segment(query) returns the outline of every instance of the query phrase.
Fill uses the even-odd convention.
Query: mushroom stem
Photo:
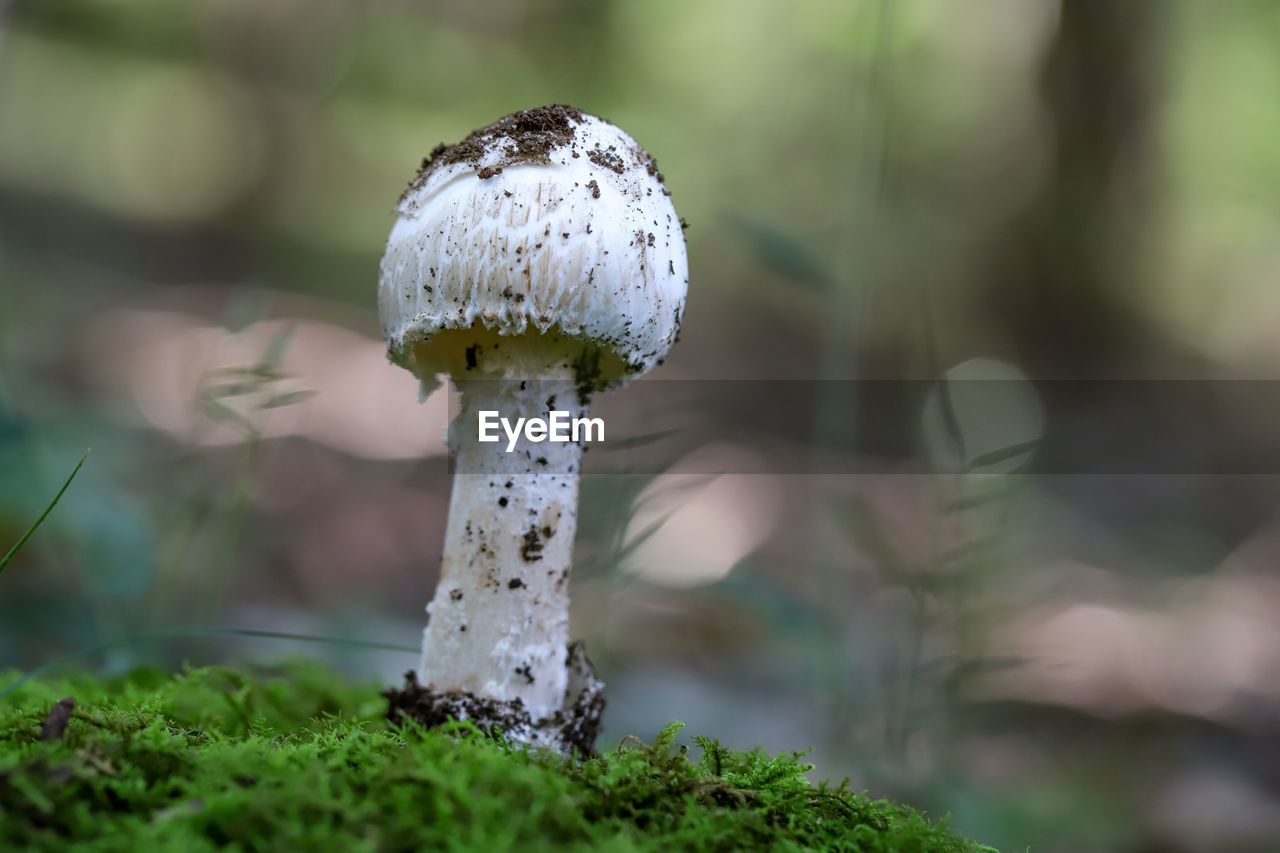
[[[547,418],[549,410],[569,411],[571,419],[585,417],[587,408],[570,379],[555,381],[456,380],[462,409],[450,426],[450,445],[454,455],[454,476],[439,583],[429,606],[419,676],[420,683],[439,691],[461,691],[503,701],[521,700],[533,721],[549,718],[564,705],[567,684],[568,586],[574,538],[582,446],[578,441],[530,441],[523,432],[512,450],[504,427],[497,427],[498,441],[478,441],[479,413],[494,412],[515,428],[519,418]]]

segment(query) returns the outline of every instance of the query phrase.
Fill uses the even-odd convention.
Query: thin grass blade
[[[90,450],[87,449],[61,488],[50,503],[39,517],[27,530],[12,548],[0,560],[0,572],[1,574],[14,556],[51,512],[66,491],[86,460]]]

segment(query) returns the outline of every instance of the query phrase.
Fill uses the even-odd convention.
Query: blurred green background
[[[375,307],[377,268],[398,195],[428,151],[516,109],[565,102],[614,120],[658,157],[687,231],[692,281],[682,340],[654,379],[1066,378],[1226,381],[1280,374],[1280,5],[1264,0],[1212,4],[1186,0],[803,0],[651,0],[19,0],[0,7],[0,548],[19,538],[89,446],[94,451],[60,505],[0,578],[0,665],[30,668],[94,645],[162,629],[225,625],[416,647],[439,556],[448,494],[443,397],[417,405],[414,379],[385,363]],[[1272,475],[1021,475],[1007,466],[958,474],[928,443],[864,476],[837,476],[822,433],[842,430],[855,401],[831,394],[814,404],[814,442],[755,449],[726,441],[695,449],[663,475],[586,477],[572,617],[610,688],[604,744],[677,718],[732,745],[815,750],[816,773],[911,801],[1002,850],[1119,851],[1280,850],[1280,478]],[[82,662],[101,669],[307,653],[365,679],[397,680],[415,653],[247,637],[175,637],[118,644]],[[1124,413],[1025,390],[999,412],[977,411],[962,425],[993,448],[1037,439],[1042,412],[1069,412],[1077,434],[1105,435]],[[1216,414],[1221,441],[1248,452],[1273,447],[1276,433],[1245,404]]]

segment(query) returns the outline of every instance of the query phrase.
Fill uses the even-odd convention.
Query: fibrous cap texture
[[[457,145],[437,147],[402,197],[380,270],[379,308],[391,359],[429,382],[435,374],[471,369],[526,378],[580,357],[584,344],[599,348],[598,385],[618,384],[661,362],[676,337],[684,308],[688,271],[682,227],[653,158],[616,125],[569,107],[555,105],[515,113],[473,133]]]

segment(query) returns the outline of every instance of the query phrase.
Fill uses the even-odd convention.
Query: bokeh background
[[[610,464],[608,449],[587,457],[572,623],[610,686],[604,745],[677,719],[735,746],[814,751],[815,778],[849,776],[855,788],[908,800],[1002,850],[1119,851],[1280,850],[1280,482],[1275,465],[1214,467],[1215,451],[1271,459],[1279,423],[1267,398],[1280,369],[1280,9],[1269,0],[965,0],[706,0],[57,0],[0,1],[0,547],[15,541],[54,495],[86,447],[94,451],[52,515],[0,578],[0,666],[30,669],[109,641],[78,664],[102,670],[308,654],[360,678],[390,683],[415,662],[415,648],[436,572],[449,487],[443,394],[418,404],[414,379],[385,362],[374,302],[377,268],[397,197],[425,153],[515,109],[563,101],[614,120],[658,157],[687,231],[692,279],[682,341],[649,382],[811,382],[811,408],[794,414],[810,436],[743,435],[752,413],[703,407],[699,437],[660,470]],[[1170,383],[1208,396],[1212,429],[1181,442],[1201,458],[1123,465],[1146,428],[1117,380]],[[856,380],[911,380],[933,390],[883,451],[844,441],[860,420]],[[327,636],[325,644],[193,632],[208,625]],[[1084,444],[1103,448],[1092,470],[1036,464]],[[997,393],[965,402],[970,379],[997,379]],[[1223,403],[1212,389],[1260,379]],[[1160,437],[1181,436],[1182,417],[1158,422]]]

